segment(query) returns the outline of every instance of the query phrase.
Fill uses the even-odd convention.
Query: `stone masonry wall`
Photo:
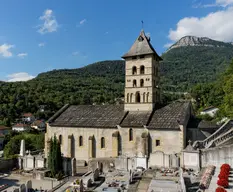
[[[208,165],[215,165],[219,169],[222,164],[226,163],[231,164],[229,165],[233,166],[233,144],[225,146],[219,147],[218,147],[202,150],[202,158],[201,156],[202,162],[202,167],[206,167]]]
[[[149,130],[142,128],[133,128],[133,140],[129,141],[129,128],[122,128],[120,127],[115,129],[99,128],[84,128],[52,127],[48,126],[46,135],[46,139],[52,138],[55,134],[58,138],[62,134],[62,139],[61,150],[65,157],[69,157],[69,140],[68,138],[71,134],[73,137],[73,156],[78,160],[83,160],[87,161],[90,159],[89,146],[89,137],[94,135],[95,141],[96,158],[112,157],[116,157],[116,151],[119,146],[119,154],[129,157],[139,156],[144,154],[145,148],[143,143],[145,142],[142,137],[142,133],[149,131],[148,145],[147,149],[149,153],[152,153],[159,150],[169,154],[179,153],[183,148],[183,138],[181,132],[183,131],[175,130],[168,131],[162,130]],[[112,134],[117,131],[119,131],[119,145],[117,146],[116,142]],[[101,137],[105,137],[105,148],[101,148]],[[83,138],[83,146],[79,146],[79,138],[81,135]],[[160,141],[160,146],[156,147],[155,143],[158,138]]]

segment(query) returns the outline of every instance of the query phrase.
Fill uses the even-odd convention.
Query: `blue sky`
[[[37,74],[54,69],[71,68],[78,68],[97,61],[119,59],[130,47],[141,30],[141,20],[144,20],[144,28],[145,32],[150,34],[155,49],[160,55],[166,50],[168,46],[186,35],[206,36],[214,39],[228,42],[233,40],[233,0],[167,0],[57,0],[0,0],[0,80],[9,81],[26,80],[36,76]]]

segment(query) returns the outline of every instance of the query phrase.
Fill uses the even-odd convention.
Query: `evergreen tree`
[[[50,143],[50,147],[48,159],[48,167],[50,170],[53,177],[55,177],[57,173],[58,174],[61,174],[62,172],[62,158],[61,153],[60,144],[57,139],[55,135],[53,139],[51,137]]]
[[[62,160],[61,149],[60,142],[57,142],[57,159],[56,157],[57,161],[57,168],[58,172],[63,172],[63,171],[62,167],[63,169]]]
[[[50,170],[53,175],[54,170],[52,169],[54,168],[53,165],[53,140],[51,137],[50,142],[49,150],[48,161],[48,167]]]

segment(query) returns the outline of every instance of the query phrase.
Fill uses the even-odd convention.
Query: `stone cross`
[[[21,140],[20,151],[20,156],[23,156],[21,157],[25,156],[26,152],[25,154],[25,140]]]
[[[190,146],[192,142],[192,141],[190,139],[188,142]]]

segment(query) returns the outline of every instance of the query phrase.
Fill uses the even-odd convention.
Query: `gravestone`
[[[187,145],[187,146],[182,152],[183,165],[182,166],[188,169],[190,168],[196,170],[200,170],[200,154],[199,150],[196,150],[192,147],[191,142],[192,141],[189,141],[189,145]],[[212,153],[211,156],[210,160],[212,161],[213,157],[212,158]],[[208,162],[211,164],[212,164],[212,162]]]
[[[18,161],[19,169],[23,169],[23,158],[22,157],[18,157]]]
[[[173,154],[170,156],[171,160],[171,167],[174,168],[178,168],[179,166],[179,157],[178,157],[174,154]]]
[[[100,176],[99,169],[95,169],[94,173],[93,174],[93,180],[96,181],[99,179],[99,174]]]
[[[76,174],[76,159],[74,158],[72,158],[71,163],[71,167],[72,171],[71,169],[72,175],[73,176],[77,175]]]
[[[131,169],[130,170],[130,181],[128,182],[132,183],[133,181],[133,173]]]
[[[35,168],[38,168],[36,169],[40,168],[44,168],[45,166],[44,156],[40,154],[41,155],[36,156],[35,159]]]
[[[25,151],[25,140],[21,140],[20,151],[20,155],[21,157],[25,156],[26,152]]]
[[[24,170],[31,170],[35,168],[35,162],[34,158],[30,153],[29,151],[29,155],[25,156],[24,159]]]
[[[154,167],[152,166],[159,167],[164,167],[164,153],[161,151],[157,151],[155,152],[150,154],[150,161],[149,159],[150,165],[148,166]]]
[[[147,169],[147,158],[145,157],[135,157],[134,160],[135,160],[135,164],[134,169],[138,167],[142,167],[146,169]]]
[[[168,154],[164,154],[164,167],[169,168],[170,166],[170,156]]]
[[[67,162],[67,158],[63,158],[63,162],[62,160],[63,164],[63,170],[65,174],[68,174],[68,167]]]
[[[80,183],[80,192],[84,192],[83,180],[81,178]]]
[[[30,180],[29,179],[26,183],[26,191],[29,192],[31,189],[32,191],[32,181]]]
[[[26,188],[25,184],[21,184],[19,188],[19,192],[26,192]]]

